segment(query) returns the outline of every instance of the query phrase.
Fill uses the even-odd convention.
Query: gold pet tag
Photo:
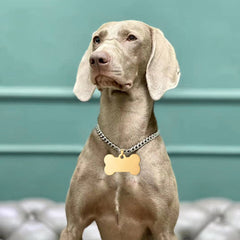
[[[105,167],[104,170],[107,175],[111,175],[116,172],[129,172],[133,175],[138,175],[140,171],[140,167],[139,162],[140,164],[140,158],[137,154],[133,154],[128,157],[123,153],[124,151],[125,150],[121,150],[121,152],[118,157],[115,157],[111,154],[107,154],[104,158]]]

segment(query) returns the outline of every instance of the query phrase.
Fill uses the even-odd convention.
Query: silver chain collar
[[[135,145],[128,149],[122,149],[116,145],[117,144],[112,143],[103,133],[100,129],[98,123],[97,126],[95,128],[97,133],[102,140],[102,141],[106,143],[111,147],[120,153],[121,153],[121,150],[123,150],[124,155],[125,154],[129,154],[136,151],[154,139],[158,136],[160,135],[159,131],[156,132],[147,137]]]

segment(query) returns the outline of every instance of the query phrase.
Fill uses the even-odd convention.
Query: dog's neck
[[[149,94],[146,84],[140,84],[137,86],[135,86],[127,92],[115,91],[113,89],[107,88],[103,89],[102,91],[100,103],[100,113],[98,119],[99,126],[105,136],[111,140],[115,144],[121,148],[126,149],[131,147],[148,136],[157,131],[157,122],[154,113],[153,109],[154,103]]]

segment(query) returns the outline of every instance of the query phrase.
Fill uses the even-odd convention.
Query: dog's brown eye
[[[93,43],[98,44],[101,42],[100,37],[96,36],[93,38]]]
[[[137,37],[131,34],[127,37],[127,41],[133,41],[137,40]]]

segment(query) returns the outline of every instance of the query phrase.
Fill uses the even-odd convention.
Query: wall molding
[[[82,151],[83,147],[82,145],[73,145],[67,144],[61,145],[63,144],[58,144],[50,145],[52,144],[47,145],[29,144],[0,144],[0,154],[70,154],[70,155],[74,154],[78,154]]]
[[[8,144],[0,144],[0,155],[3,154],[37,154],[35,155],[42,154],[54,154],[59,155],[63,154],[72,155],[77,155],[83,150],[83,145],[60,145],[62,144],[56,145],[30,145],[26,144],[22,145]],[[221,156],[219,155],[232,156],[240,156],[240,146],[224,146],[202,145],[171,145],[167,146],[168,155],[205,155],[210,156],[214,155]]]
[[[72,92],[72,88],[66,87],[0,87],[0,99],[11,100],[16,99],[20,99],[51,100],[75,100],[77,99]],[[208,89],[182,88],[178,88],[167,92],[164,96],[162,100],[165,101],[240,101],[240,89]],[[91,100],[93,101],[99,100],[100,92],[96,90]],[[159,101],[160,103],[163,101]]]

